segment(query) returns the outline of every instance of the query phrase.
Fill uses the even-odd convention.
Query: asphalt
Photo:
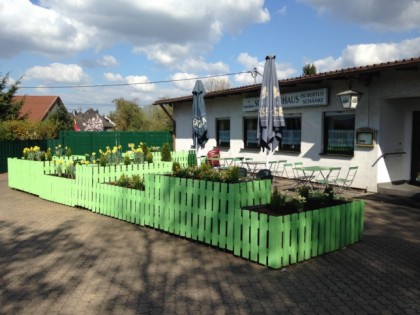
[[[49,202],[32,195],[8,188],[6,174],[0,174],[0,314],[420,314],[420,203],[400,198],[377,195],[366,195],[365,233],[362,241],[347,248],[278,270],[269,269],[212,247],[154,230],[141,227],[96,214],[80,208],[73,208]]]

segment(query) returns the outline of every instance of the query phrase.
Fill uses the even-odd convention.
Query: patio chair
[[[219,159],[220,157],[220,150],[212,150],[207,153],[207,158],[214,159]],[[220,161],[218,160],[207,160],[208,164],[210,164],[211,167],[216,168],[220,167]]]
[[[273,177],[271,171],[268,169],[263,169],[259,170],[256,174],[256,179],[271,179],[272,181]]]
[[[283,166],[283,168],[280,173],[280,176],[286,178],[294,178],[293,163],[284,163]]]
[[[346,177],[342,178],[337,178],[336,180],[336,184],[339,188],[340,193],[343,189],[350,189],[356,175],[358,168],[358,166],[352,166],[354,167],[349,167]]]
[[[303,167],[303,163],[301,162],[296,162],[292,165],[293,177],[293,178],[299,181],[302,180],[306,179],[307,177],[302,169],[299,169]]]
[[[340,172],[341,172],[341,167],[333,167],[335,168],[331,168],[329,173],[327,177],[325,178],[320,178],[316,179],[316,182],[324,186],[332,185],[336,185],[336,181],[338,180]]]
[[[269,164],[269,168],[273,175],[278,175],[278,168],[280,163],[278,162],[280,161],[269,161],[268,164]]]

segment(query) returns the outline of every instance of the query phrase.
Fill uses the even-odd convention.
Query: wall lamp
[[[337,96],[339,96],[341,103],[342,107],[345,109],[355,109],[357,106],[360,99],[362,95],[362,93],[350,89],[345,91],[344,91],[337,94]]]

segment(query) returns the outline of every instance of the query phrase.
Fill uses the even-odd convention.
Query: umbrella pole
[[[266,151],[267,149],[266,158],[266,169],[269,169],[268,164],[269,164],[268,161],[269,150],[267,148]]]

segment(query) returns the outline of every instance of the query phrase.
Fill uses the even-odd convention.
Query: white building
[[[420,184],[416,179],[420,176],[420,57],[407,60],[404,60],[352,68],[283,80],[279,81],[286,124],[283,143],[279,149],[269,155],[269,160],[284,159],[290,162],[302,162],[306,165],[341,166],[344,173],[349,166],[359,166],[353,186],[373,192],[377,191],[378,184],[390,182],[409,182],[413,184]],[[209,140],[201,153],[205,155],[208,151],[216,148],[220,150],[222,157],[251,157],[255,160],[264,160],[267,154],[256,147],[257,107],[261,84],[254,85],[207,93],[205,97],[208,125]],[[176,150],[190,150],[192,143],[192,95],[182,97],[155,101],[154,105],[169,105],[173,107],[175,146]],[[360,97],[356,109],[344,109],[337,94],[350,89],[360,92]]]

